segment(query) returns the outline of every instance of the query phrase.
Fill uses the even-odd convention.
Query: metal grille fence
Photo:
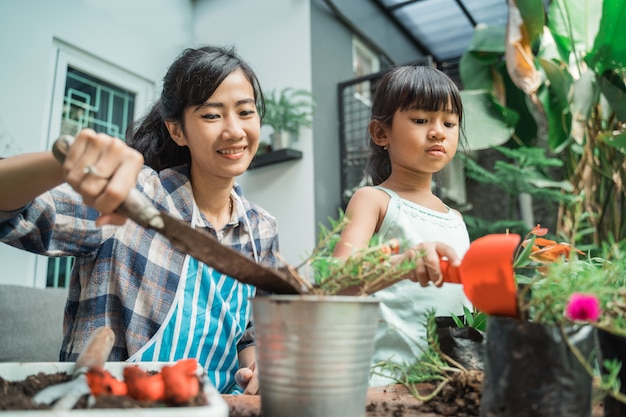
[[[82,128],[89,128],[120,138],[124,140],[127,129],[133,121],[135,102],[135,94],[68,66],[66,81],[61,129],[61,134],[76,135]],[[73,257],[63,257],[61,258],[50,258],[48,262],[46,286],[51,287],[68,287],[71,268],[74,262]]]

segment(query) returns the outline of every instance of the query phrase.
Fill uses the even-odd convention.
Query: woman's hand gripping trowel
[[[52,409],[55,410],[67,410],[72,409],[82,396],[90,394],[90,388],[87,381],[86,372],[92,368],[102,368],[106,362],[115,341],[115,336],[112,330],[108,327],[100,327],[95,330],[90,337],[84,349],[78,357],[75,363],[72,380],[67,382],[48,387],[37,393],[32,399],[34,403],[41,404],[49,404],[56,401]]]

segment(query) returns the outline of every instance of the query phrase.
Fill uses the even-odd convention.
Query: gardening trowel
[[[257,288],[278,294],[305,294],[310,292],[311,285],[301,279],[287,268],[269,268],[255,262],[251,259],[232,249],[219,243],[214,237],[204,231],[193,228],[187,223],[155,208],[147,197],[135,187],[116,211],[146,228],[155,230],[167,238],[177,249],[214,268],[244,283],[253,285]],[[65,156],[74,140],[73,136],[63,135],[54,142],[52,151],[57,160],[63,163]]]
[[[90,394],[90,390],[85,373],[92,368],[102,368],[104,365],[110,353],[115,340],[115,336],[112,330],[108,327],[100,327],[95,330],[90,337],[84,349],[78,357],[75,363],[72,380],[64,383],[48,387],[37,393],[32,400],[38,404],[49,404],[58,399],[52,408],[55,410],[68,410],[73,408],[80,398],[84,395]]]
[[[463,258],[459,267],[451,267],[445,259],[439,263],[444,277],[444,282],[459,283],[463,285],[464,291],[468,298],[477,309],[485,314],[497,316],[518,317],[516,280],[514,276],[513,261],[514,252],[520,240],[520,236],[516,234],[490,234],[474,240]]]

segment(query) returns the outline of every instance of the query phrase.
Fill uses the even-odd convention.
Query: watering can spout
[[[478,310],[489,315],[518,318],[517,297],[517,288],[513,266],[513,256],[521,238],[516,234],[490,234],[477,239],[472,242],[459,267],[451,266],[445,259],[440,262],[441,269],[445,282],[462,284],[467,297]]]

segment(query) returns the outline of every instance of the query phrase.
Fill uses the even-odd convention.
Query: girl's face
[[[382,146],[387,146],[392,166],[392,171],[397,172],[397,168],[428,173],[432,174],[441,170],[453,159],[457,149],[459,137],[459,116],[449,111],[437,111],[433,112],[414,109],[410,109],[406,111],[397,110],[394,114],[390,128],[384,129],[384,135],[387,142]]]
[[[187,145],[191,153],[192,169],[200,172],[205,176],[233,178],[244,173],[250,164],[259,146],[260,126],[260,119],[256,109],[253,86],[241,70],[237,69],[228,75],[206,102],[198,106],[188,107],[184,113],[184,133],[179,122],[166,122],[172,137],[179,146]]]

